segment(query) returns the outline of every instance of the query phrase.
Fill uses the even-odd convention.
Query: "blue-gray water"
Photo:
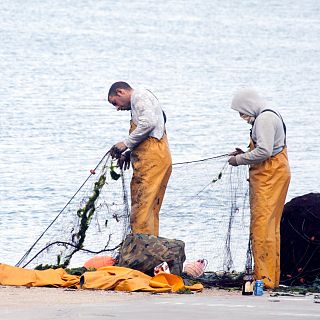
[[[292,176],[288,199],[310,192],[319,192],[320,170],[320,142],[319,131],[320,109],[319,89],[320,85],[320,4],[319,0],[291,1],[218,1],[214,0],[178,1],[123,1],[34,1],[1,0],[0,5],[0,183],[0,262],[14,264],[65,204],[108,148],[126,136],[130,114],[117,112],[106,101],[107,90],[114,81],[126,79],[131,85],[150,88],[163,103],[168,119],[167,127],[174,161],[192,160],[226,153],[236,146],[246,147],[248,139],[248,127],[230,107],[232,93],[240,87],[253,86],[271,101],[282,113],[288,128],[288,145]],[[180,238],[179,227],[167,225],[161,225],[161,235]],[[199,229],[195,235],[190,228],[189,237],[197,237]],[[204,227],[203,234],[213,232]],[[182,227],[186,220],[181,216]]]

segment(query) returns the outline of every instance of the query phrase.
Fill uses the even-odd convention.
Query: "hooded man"
[[[110,151],[112,157],[118,159],[118,164],[120,168],[128,169],[131,161],[133,169],[133,174],[131,182],[131,214],[130,219],[131,229],[134,234],[138,233],[159,236],[159,214],[168,181],[170,177],[172,169],[172,161],[167,138],[165,126],[166,118],[159,101],[151,91],[144,89],[133,89],[130,85],[125,82],[116,82],[110,88],[108,95],[108,101],[115,106],[117,110],[131,110],[131,118],[129,134],[126,139],[115,144]]]
[[[287,153],[286,140],[286,127],[280,114],[273,108],[268,108],[265,100],[261,98],[257,92],[251,89],[245,89],[239,91],[234,95],[231,108],[239,112],[241,118],[253,126],[250,133],[250,147],[249,151],[245,152],[237,148],[235,152],[231,153],[228,161],[230,165],[234,166],[243,165],[250,165],[249,172],[250,196],[251,224],[250,237],[251,235],[254,262],[254,271],[255,279],[259,280],[263,280],[266,288],[273,288],[279,286],[280,276],[280,223],[283,209],[290,181],[290,170]]]

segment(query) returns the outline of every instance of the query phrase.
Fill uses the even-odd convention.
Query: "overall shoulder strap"
[[[165,112],[162,110],[164,121],[165,125],[166,124],[167,118]],[[146,90],[148,91],[159,101],[157,97],[151,90],[147,89]]]
[[[271,112],[272,112],[278,116],[281,120],[283,125],[284,135],[285,133],[285,138],[284,142],[286,146],[286,126],[283,120],[282,116],[275,111],[271,109],[265,109],[259,114],[261,114],[268,111]]]

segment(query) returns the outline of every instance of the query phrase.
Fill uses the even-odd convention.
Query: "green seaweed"
[[[180,294],[193,294],[193,293],[190,289],[182,288],[184,289],[180,289],[175,293]]]
[[[90,225],[92,219],[94,215],[96,209],[95,204],[100,194],[101,190],[107,182],[106,183],[107,178],[106,176],[108,170],[110,173],[110,175],[113,180],[117,180],[122,176],[114,170],[118,167],[111,162],[110,168],[105,164],[102,169],[102,172],[98,180],[94,183],[92,193],[88,198],[85,204],[80,208],[76,212],[77,216],[80,220],[79,225],[79,229],[75,232],[71,231],[71,240],[74,247],[70,253],[64,258],[64,262],[62,264],[62,258],[61,254],[56,255],[57,261],[57,265],[43,265],[41,264],[36,267],[37,270],[43,270],[51,268],[55,269],[58,268],[66,268],[70,263],[73,254],[83,248],[84,242],[86,237],[86,233]],[[105,227],[108,223],[108,220],[105,220]]]
[[[212,180],[212,183],[214,183],[221,179],[222,177],[222,172],[220,172],[217,178]]]
[[[45,265],[39,264],[41,265],[38,265],[33,269],[38,270],[43,270],[52,269],[56,269],[62,267],[59,265],[51,265],[47,264]]]
[[[114,163],[111,163],[110,170],[110,175],[113,180],[118,180],[121,176],[121,174],[117,173],[115,170],[116,167],[118,167],[112,164]]]
[[[77,215],[80,219],[80,227],[78,232],[72,234],[72,240],[75,246],[74,250],[66,257],[62,267],[66,267],[69,265],[72,255],[76,252],[83,248],[83,244],[85,240],[86,236],[86,232],[89,227],[91,221],[95,211],[95,203],[99,196],[101,190],[106,183],[106,177],[103,173],[99,178],[94,184],[94,187],[91,195],[88,199],[84,206],[77,211]]]
[[[77,268],[66,268],[65,270],[68,274],[73,275],[75,275],[80,276],[86,272],[91,271],[96,271],[96,269],[90,268],[91,269],[87,269],[84,267],[79,267]]]
[[[81,276],[83,273],[92,271],[96,271],[96,269],[94,268],[90,268],[88,269],[84,267],[69,268],[65,268],[64,267],[63,265],[47,265],[49,264],[43,265],[41,264],[37,266],[36,265],[35,270],[44,270],[53,269],[64,268],[65,271],[69,274],[72,275],[74,275]]]

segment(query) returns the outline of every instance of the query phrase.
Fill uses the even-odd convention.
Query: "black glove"
[[[130,159],[131,151],[127,151],[119,157],[117,163],[118,167],[122,170],[126,170],[130,168]]]
[[[110,150],[110,154],[113,160],[114,158],[119,159],[121,157],[121,153],[119,149],[115,146],[113,146]]]
[[[245,153],[242,149],[238,148],[235,148],[235,151],[232,152],[227,155],[232,156],[236,156],[236,155]]]
[[[117,158],[115,159],[119,159],[124,151],[128,149],[124,142],[119,142],[113,146],[109,151],[112,158],[112,159]]]

